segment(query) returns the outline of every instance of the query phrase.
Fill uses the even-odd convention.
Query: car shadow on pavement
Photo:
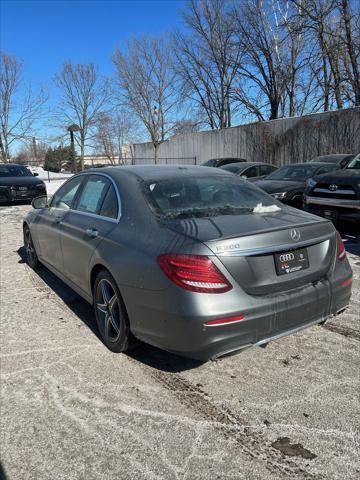
[[[31,270],[35,276],[37,275],[49,288],[52,292],[56,294],[77,317],[90,329],[95,336],[101,341],[97,328],[94,317],[93,309],[91,305],[83,299],[74,291],[55,275],[45,267],[41,266],[37,271]],[[26,255],[24,247],[20,247],[17,252],[20,257],[19,263],[26,263]],[[34,286],[41,289],[41,281],[39,284]]]
[[[101,341],[94,317],[93,307],[86,301],[49,270],[43,266],[35,271],[31,269],[36,279],[36,275],[52,290],[66,305],[92,332],[97,338]],[[129,350],[126,355],[131,358],[158,370],[170,372],[179,372],[198,367],[202,362],[197,361],[181,357],[159,349],[139,341],[137,341],[133,349]],[[19,263],[26,263],[26,255],[24,247],[20,247],[17,251],[20,258]],[[41,288],[41,282],[34,287]]]
[[[198,367],[204,363],[199,361],[178,356],[147,344],[140,342],[137,346],[125,353],[127,356],[157,370],[174,373],[190,370]]]

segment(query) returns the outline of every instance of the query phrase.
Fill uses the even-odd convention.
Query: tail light
[[[345,260],[346,256],[345,246],[344,245],[341,237],[338,231],[336,231],[337,247],[337,258],[340,262],[341,261]]]
[[[223,293],[232,289],[232,286],[210,259],[206,256],[177,254],[162,254],[157,259],[159,266],[168,278],[177,285],[187,290],[196,292],[211,293]]]

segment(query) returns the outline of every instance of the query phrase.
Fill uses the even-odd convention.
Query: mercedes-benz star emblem
[[[338,187],[336,184],[330,184],[332,185],[328,185],[330,186],[328,187],[330,191],[334,192],[335,191],[339,188]]]
[[[291,229],[290,234],[291,239],[294,241],[299,241],[300,239],[300,234],[299,230],[295,229]]]

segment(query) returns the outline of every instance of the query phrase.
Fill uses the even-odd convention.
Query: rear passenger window
[[[103,203],[100,211],[100,215],[111,218],[116,219],[117,219],[118,215],[118,203],[116,194],[115,189],[113,185],[110,185],[110,186],[107,192]]]
[[[91,175],[87,181],[81,193],[76,209],[80,211],[95,214],[99,214],[102,205],[109,187],[111,185],[109,180],[107,178],[97,175]]]
[[[242,175],[247,176],[245,177],[250,178],[258,176],[258,170],[256,166],[251,166],[253,167],[250,167],[243,172]]]

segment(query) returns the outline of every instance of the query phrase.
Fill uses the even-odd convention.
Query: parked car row
[[[303,208],[310,212],[330,219],[336,223],[343,221],[359,223],[360,217],[360,154],[356,157],[352,154],[331,154],[316,157],[305,163],[294,163],[278,168],[270,163],[248,162],[243,159],[212,159],[202,164],[223,169],[248,180],[283,203],[299,208]]]

